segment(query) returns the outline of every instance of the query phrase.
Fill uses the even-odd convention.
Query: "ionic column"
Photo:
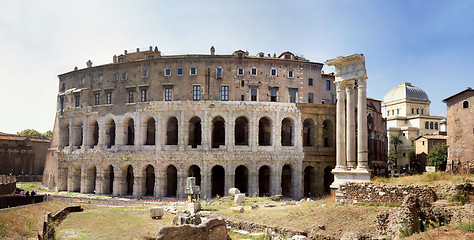
[[[368,136],[367,129],[367,108],[366,85],[366,78],[361,78],[357,80],[358,86],[358,134],[357,138],[358,142],[358,164],[357,168],[363,170],[368,170],[368,141],[367,134]]]
[[[346,151],[347,163],[348,167],[352,169],[356,167],[356,146],[355,142],[356,138],[355,129],[355,120],[354,97],[354,80],[350,80],[345,83],[346,97]]]
[[[346,169],[346,165],[345,142],[345,101],[344,84],[341,82],[336,82],[336,96],[337,100],[336,109],[336,169]]]

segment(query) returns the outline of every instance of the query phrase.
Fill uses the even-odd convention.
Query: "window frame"
[[[197,75],[197,68],[195,67],[191,67],[190,70],[190,75],[195,76],[193,75]],[[194,70],[194,74],[193,72]]]
[[[106,104],[112,104],[112,92],[108,91],[110,92],[106,92]]]
[[[223,68],[221,67],[217,67],[216,70],[216,77],[218,78],[222,78],[223,72]]]
[[[201,85],[197,84],[194,84],[193,87],[193,101],[200,101],[201,99]]]
[[[244,76],[244,68],[237,68],[237,76]]]
[[[221,85],[221,101],[229,101],[229,85]]]
[[[148,96],[147,92],[147,88],[144,88],[140,89],[140,102],[147,102],[147,94]]]
[[[331,81],[330,80],[326,80],[326,90],[330,91],[331,89]]]
[[[148,76],[148,70],[142,70],[142,78],[147,78]]]
[[[275,77],[277,76],[277,69],[275,68],[271,68],[270,71],[270,76]]]
[[[278,88],[270,88],[270,102],[278,102]]]
[[[289,92],[289,102],[292,103],[296,103],[297,97],[297,90],[293,89],[290,89]]]
[[[76,94],[74,95],[75,103],[75,107],[80,107],[80,94]]]
[[[314,93],[312,92],[308,92],[308,103],[314,103]]]
[[[258,89],[256,88],[251,88],[250,95],[250,101],[258,101]]]
[[[128,75],[127,72],[123,72],[121,78],[123,80],[127,80],[128,79]]]
[[[128,92],[128,99],[127,103],[134,103],[135,101],[135,91],[133,89],[129,89]]]
[[[164,93],[165,93],[164,98],[165,101],[173,101],[173,87],[166,87]]]
[[[313,86],[313,78],[308,78],[308,86]]]
[[[288,73],[288,78],[294,78],[295,77],[294,74],[294,70],[289,70]]]
[[[164,72],[164,76],[171,76],[172,72],[171,74],[171,68],[165,68]]]
[[[177,68],[177,74],[178,76],[182,76],[184,71],[183,72],[183,68],[182,67],[178,67],[180,68]]]
[[[251,70],[251,74],[252,76],[256,76],[257,74],[257,68],[255,67],[254,66]]]
[[[96,106],[100,105],[100,94],[101,93],[97,92],[95,93],[94,94],[94,105]]]

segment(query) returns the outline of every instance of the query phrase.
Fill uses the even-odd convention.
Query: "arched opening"
[[[155,141],[156,131],[155,121],[154,118],[149,118],[147,121],[146,136],[146,140],[145,145],[155,145]]]
[[[269,119],[265,117],[262,117],[259,121],[259,125],[258,140],[259,146],[270,146],[271,144],[271,123]]]
[[[259,196],[269,196],[270,194],[270,168],[267,166],[261,166],[259,170]]]
[[[469,102],[468,101],[464,101],[463,104],[463,108],[469,108]]]
[[[178,145],[178,122],[176,117],[172,117],[168,119],[167,124],[167,138],[166,145]]]
[[[127,191],[126,192],[127,195],[133,195],[134,177],[133,171],[133,167],[130,165],[128,165],[126,175],[126,179],[127,183],[126,188]]]
[[[148,196],[152,196],[154,195],[155,177],[154,168],[152,165],[148,165],[145,170],[145,177],[146,175],[145,184],[145,189],[146,187],[145,195]]]
[[[64,123],[64,124],[61,130],[61,145],[64,146],[69,146],[69,123]]]
[[[104,167],[103,173],[104,183],[103,188],[104,186],[103,193],[106,194],[113,194],[113,190],[114,174],[114,168],[112,165],[108,165]]]
[[[333,141],[332,134],[334,134],[334,131],[331,129],[333,128],[332,123],[330,120],[326,119],[323,123],[323,139],[324,147],[333,147]]]
[[[62,164],[60,170],[60,179],[58,187],[58,191],[67,191],[68,172],[68,165],[66,164]]]
[[[127,131],[126,129],[127,137],[127,145],[134,145],[135,133],[134,125],[134,121],[131,117],[127,122]]]
[[[202,133],[201,120],[199,117],[195,116],[189,122],[189,145],[190,145],[194,148],[195,148],[199,145],[201,145],[202,137]]]
[[[68,191],[75,192],[80,192],[81,182],[81,165],[75,163],[72,169],[71,180],[70,190]]]
[[[220,196],[224,196],[225,192],[225,171],[223,167],[218,165],[217,165],[212,168],[211,175],[212,189],[211,193],[212,197],[214,197],[218,195]]]
[[[288,118],[284,118],[286,119],[283,119],[281,127],[281,145],[284,146],[293,146],[293,125],[292,121]]]
[[[315,197],[316,195],[317,190],[316,187],[316,173],[315,168],[311,166],[307,166],[304,170],[304,196],[307,197]]]
[[[248,126],[248,122],[247,118],[243,117],[238,117],[235,121],[234,135],[235,137],[235,145],[247,145],[249,144],[248,137],[249,131]]]
[[[307,147],[314,146],[315,132],[314,122],[312,119],[308,118],[309,119],[305,119],[303,123],[303,146]]]
[[[213,123],[212,134],[212,148],[219,148],[220,145],[225,145],[225,122],[223,118],[219,116],[217,117],[215,117],[212,122]]]
[[[235,177],[234,186],[238,189],[239,189],[241,193],[247,193],[248,191],[248,170],[245,166],[241,165],[235,169]]]
[[[107,147],[110,148],[115,145],[116,130],[115,121],[112,119],[108,119],[106,122],[105,126],[106,128],[106,135],[107,137],[105,138]]]
[[[196,182],[195,180],[196,185],[201,186],[201,176],[200,169],[197,165],[193,165],[189,168],[188,175],[190,177],[195,177]]]
[[[281,181],[282,195],[286,197],[290,197],[291,195],[291,167],[288,165],[284,165],[282,169]]]
[[[92,164],[90,164],[87,169],[86,172],[86,182],[85,186],[86,188],[84,192],[87,193],[94,193],[96,188],[96,166]]]
[[[92,133],[91,146],[95,146],[98,145],[99,137],[99,126],[97,122],[98,121],[93,121],[91,129],[93,131],[91,131]]]
[[[77,122],[76,125],[73,126],[74,134],[73,136],[74,138],[73,146],[75,146],[79,147],[83,145],[83,126],[82,122]]]
[[[177,195],[177,170],[175,166],[171,165],[170,164],[167,168],[167,181],[166,190],[167,188],[166,195],[168,197],[176,197]]]
[[[330,172],[332,171],[332,167],[328,166],[324,169],[324,188],[325,194],[330,194],[331,192],[330,185],[333,183],[334,179],[334,175]]]

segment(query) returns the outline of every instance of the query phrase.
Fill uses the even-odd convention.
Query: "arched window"
[[[463,108],[469,108],[469,102],[468,101],[464,101],[463,104]]]
[[[166,145],[178,145],[178,122],[176,117],[172,117],[168,119],[167,124],[167,136]]]
[[[438,130],[438,124],[439,123],[435,122],[435,129]]]
[[[429,129],[429,122],[425,122],[425,129]]]
[[[283,118],[281,129],[281,145],[284,146],[293,146],[293,124],[291,120],[287,118],[285,118],[284,120]]]

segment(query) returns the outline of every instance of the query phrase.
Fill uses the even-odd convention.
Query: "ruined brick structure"
[[[292,198],[327,193],[332,180],[331,171],[335,164],[335,89],[333,84],[334,76],[321,73],[323,64],[312,62],[288,52],[272,56],[261,53],[254,56],[239,50],[230,55],[216,55],[213,47],[210,55],[190,55],[162,56],[159,50],[151,48],[146,51],[126,52],[113,58],[113,63],[94,67],[88,62],[88,67],[59,75],[58,105],[52,144],[49,153],[43,181],[43,185],[63,191],[103,194],[166,197],[184,197],[185,177],[194,176],[203,196],[228,195],[228,188],[235,187],[248,194],[270,195],[281,194]]]

